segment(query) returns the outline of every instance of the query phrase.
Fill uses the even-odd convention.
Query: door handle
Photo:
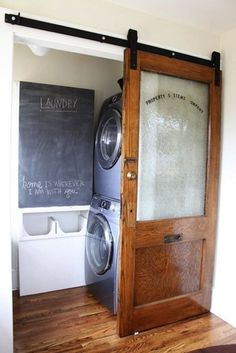
[[[183,240],[183,234],[179,233],[180,234],[176,234],[168,235],[164,236],[164,243],[169,243],[178,242]]]
[[[127,174],[127,178],[130,180],[135,180],[137,176],[135,172],[133,171],[129,171]]]

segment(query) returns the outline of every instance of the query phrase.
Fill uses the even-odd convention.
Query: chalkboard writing
[[[94,91],[85,89],[33,83],[20,82],[19,132],[19,207],[36,207],[78,205],[89,204],[92,196],[93,158],[93,125],[94,103]]]

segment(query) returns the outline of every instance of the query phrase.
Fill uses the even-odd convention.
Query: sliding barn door
[[[125,56],[124,102],[123,121],[123,155],[121,233],[120,280],[119,309],[119,334],[123,336],[145,329],[170,323],[209,311],[211,298],[217,203],[219,145],[220,87],[215,85],[215,70],[209,67],[148,53],[138,52],[138,70],[131,70],[129,61],[130,53],[127,49]]]

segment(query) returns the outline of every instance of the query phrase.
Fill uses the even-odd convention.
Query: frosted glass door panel
[[[207,84],[149,72],[141,71],[140,111],[139,142],[138,200],[137,205],[137,220],[152,220],[204,215],[205,201],[205,190],[207,155],[208,125],[208,105],[209,93]]]

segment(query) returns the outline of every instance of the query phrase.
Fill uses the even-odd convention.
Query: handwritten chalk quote
[[[85,185],[84,182],[78,179],[66,180],[46,180],[42,181],[28,180],[24,175],[23,177],[22,184],[22,188],[29,196],[38,197],[42,196],[49,197],[56,195],[64,196],[66,199],[70,199],[74,195],[78,195],[81,188]]]

